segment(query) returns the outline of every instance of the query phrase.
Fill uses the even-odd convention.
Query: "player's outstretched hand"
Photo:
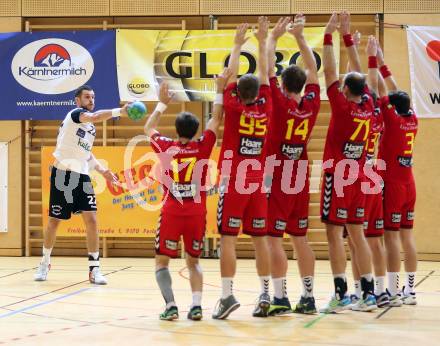
[[[122,107],[121,108],[121,115],[127,116],[128,115],[127,111],[128,105],[129,107],[132,103],[133,102],[128,102]]]
[[[217,93],[222,93],[226,86],[230,77],[232,76],[232,72],[230,68],[224,68],[224,69],[221,74],[217,75],[215,79],[216,83]]]
[[[117,183],[118,181],[118,179],[116,175],[108,169],[102,173],[102,175],[105,179],[111,183]]]
[[[291,18],[289,17],[281,17],[278,21],[274,27],[271,32],[271,36],[276,40],[280,38],[286,31],[287,27],[291,21]]]
[[[377,61],[379,66],[385,65],[384,64],[384,57],[382,49],[377,39],[376,40],[377,52],[376,57],[377,55]]]
[[[290,24],[288,28],[288,32],[294,36],[299,36],[303,35],[303,31],[305,26],[306,21],[306,17],[301,12],[294,17],[294,19],[293,23]]]
[[[333,12],[326,26],[325,31],[326,34],[332,34],[338,29],[339,23],[338,13],[337,12]]]
[[[268,35],[269,26],[270,22],[269,22],[267,17],[263,16],[260,16],[258,19],[258,26],[257,30],[254,33],[255,36],[259,42],[266,40],[266,39]]]
[[[376,56],[377,54],[377,44],[376,39],[374,36],[370,35],[368,38],[368,44],[367,42],[366,52],[368,56]]]
[[[246,37],[247,31],[249,27],[249,24],[245,23],[237,26],[237,27],[234,39],[234,44],[241,46],[245,44],[248,41],[249,37]]]
[[[340,22],[340,33],[343,35],[350,34],[350,13],[346,11],[342,11],[339,16]]]
[[[164,82],[162,82],[160,86],[159,93],[159,101],[165,104],[169,104],[171,101],[174,95],[174,93],[169,91],[169,88],[168,83]]]
[[[360,44],[361,38],[361,34],[357,29],[353,35],[353,42],[355,46],[359,46]]]

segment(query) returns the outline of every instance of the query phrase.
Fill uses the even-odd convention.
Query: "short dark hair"
[[[297,65],[290,65],[282,72],[281,76],[283,85],[287,91],[287,92],[299,94],[303,88],[307,77],[305,71]]]
[[[240,99],[245,102],[253,102],[258,95],[259,91],[260,83],[257,77],[252,74],[248,73],[240,77],[238,81],[237,87]]]
[[[89,91],[93,91],[93,89],[88,85],[83,85],[81,86],[75,90],[75,97],[80,97],[83,91],[85,90]]]
[[[398,114],[405,115],[409,113],[410,107],[410,98],[408,94],[408,93],[398,90],[400,91],[393,91],[388,94],[389,101],[395,108]]]
[[[362,96],[364,93],[366,82],[365,78],[361,73],[357,72],[351,72],[346,75],[346,76],[344,80],[344,85],[347,86],[350,92],[353,96]]]
[[[195,115],[190,112],[182,112],[177,115],[175,122],[175,125],[178,136],[184,138],[192,139],[196,134],[198,130],[199,125],[199,121]]]

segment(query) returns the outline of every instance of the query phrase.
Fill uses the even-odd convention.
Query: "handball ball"
[[[139,101],[135,101],[127,107],[127,110],[128,116],[131,120],[138,121],[144,118],[147,112],[146,106],[143,103]]]

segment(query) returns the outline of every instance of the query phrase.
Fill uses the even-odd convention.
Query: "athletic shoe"
[[[411,292],[407,294],[405,292],[405,286],[403,286],[402,291],[402,300],[403,304],[408,305],[417,305],[416,294],[415,292]]]
[[[384,292],[379,295],[376,296],[376,297],[377,306],[380,308],[388,307],[390,304],[390,300],[388,294],[385,292]]]
[[[230,314],[230,313],[234,311],[240,307],[240,304],[233,295],[231,295],[224,299],[223,298],[219,299],[214,310],[212,317],[214,319],[226,319]]]
[[[165,311],[159,315],[160,320],[172,321],[178,319],[179,315],[178,314],[178,309],[176,306],[172,306],[170,307],[165,309]]]
[[[191,320],[198,321],[200,321],[201,320],[203,316],[202,314],[202,310],[201,306],[193,306],[188,313],[187,318]]]
[[[402,305],[402,301],[400,292],[393,296],[392,297],[390,293],[387,289],[387,293],[389,297],[389,306],[392,307],[401,307]]]
[[[315,304],[315,300],[314,297],[305,297],[301,296],[300,300],[296,305],[295,309],[292,311],[296,313],[307,314],[315,314],[317,311]]]
[[[321,313],[325,313],[327,314],[340,312],[344,310],[350,309],[351,303],[350,297],[346,295],[340,300],[339,300],[334,296],[332,296],[332,297],[328,304],[323,308],[318,311]]]
[[[102,274],[100,271],[99,267],[94,267],[92,271],[89,272],[89,279],[90,283],[98,285],[105,285],[107,284],[107,280]]]
[[[270,298],[269,294],[265,293],[261,293],[259,297],[256,304],[253,314],[254,317],[268,317],[268,315],[270,307]]]
[[[370,294],[365,299],[363,298],[359,299],[359,301],[353,305],[352,305],[351,309],[354,311],[369,312],[375,310],[377,307],[376,299],[374,295]]]
[[[37,271],[34,275],[34,280],[37,281],[46,281],[48,273],[51,268],[51,264],[48,264],[44,262],[41,262],[38,267]]]
[[[358,302],[360,298],[355,294],[351,294],[350,296],[351,304],[353,304],[353,305],[357,303]]]
[[[269,313],[268,311],[269,316],[274,316],[287,314],[292,312],[291,305],[289,299],[286,297],[280,298],[274,297],[272,302],[270,304]]]

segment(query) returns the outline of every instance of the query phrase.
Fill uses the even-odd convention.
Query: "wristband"
[[[326,33],[324,36],[324,45],[333,45],[332,38],[332,34],[330,34]]]
[[[343,36],[343,40],[346,47],[350,47],[354,45],[354,42],[351,34],[349,33],[344,35]]]
[[[390,70],[389,69],[387,65],[384,65],[380,67],[380,70],[379,68],[381,74],[384,79],[391,76],[392,75]]]
[[[370,68],[374,69],[378,67],[377,62],[377,57],[375,56],[369,56],[368,59],[368,68]]]
[[[215,95],[214,104],[214,105],[218,104],[219,105],[223,105],[223,94],[219,94],[219,93]]]
[[[167,105],[161,102],[159,102],[156,106],[155,111],[159,111],[158,112],[162,113],[167,109]]]
[[[121,108],[116,108],[112,109],[111,114],[112,112],[112,118],[117,118],[121,116]]]

